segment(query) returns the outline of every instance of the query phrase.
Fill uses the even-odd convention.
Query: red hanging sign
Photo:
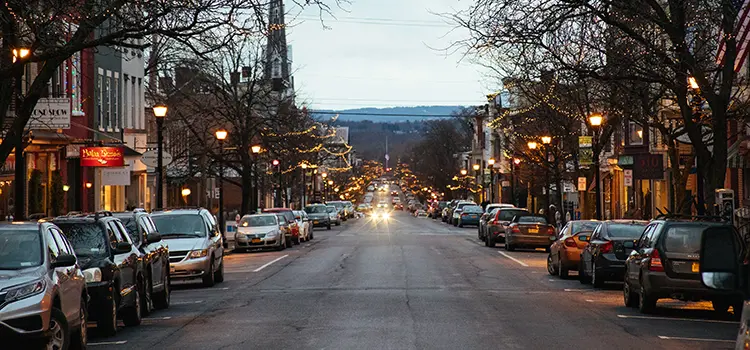
[[[80,158],[81,166],[86,167],[124,167],[124,155],[122,147],[81,147],[80,152]]]

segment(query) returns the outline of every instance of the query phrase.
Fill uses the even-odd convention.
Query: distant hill
[[[363,121],[368,120],[374,122],[388,123],[410,121],[416,121],[443,117],[448,116],[463,109],[463,106],[417,106],[413,107],[362,108],[331,111],[316,111],[313,115],[320,118],[329,118],[339,113],[339,121]]]

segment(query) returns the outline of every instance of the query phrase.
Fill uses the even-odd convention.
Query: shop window
[[[639,145],[643,145],[644,135],[644,128],[640,125],[633,122],[629,122],[628,131],[628,140],[627,144],[632,146]]]

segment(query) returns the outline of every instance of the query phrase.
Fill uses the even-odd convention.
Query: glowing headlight
[[[385,220],[386,219],[390,217],[390,213],[383,213],[382,216]]]
[[[278,230],[274,230],[272,231],[271,231],[267,233],[266,232],[266,237],[274,237],[278,235],[279,231]]]
[[[13,301],[25,298],[41,293],[45,289],[45,284],[44,280],[38,280],[30,283],[7,289],[7,293],[5,298],[5,302]]]
[[[206,257],[208,252],[208,249],[204,249],[202,250],[194,250],[189,253],[188,258],[189,259],[199,258]]]
[[[100,269],[98,268],[90,268],[83,271],[84,276],[87,283],[94,282],[101,282],[102,280],[102,274]]]

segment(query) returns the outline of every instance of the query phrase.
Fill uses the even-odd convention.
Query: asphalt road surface
[[[138,327],[125,327],[113,338],[98,337],[92,328],[91,349],[463,349],[731,349],[738,325],[732,320],[715,316],[708,304],[660,302],[658,314],[645,316],[623,306],[621,284],[612,284],[603,290],[581,285],[574,277],[564,280],[549,276],[545,268],[546,253],[539,251],[506,252],[501,248],[486,248],[478,242],[476,228],[455,228],[432,219],[414,218],[400,211],[387,222],[374,222],[367,218],[350,220],[331,231],[316,229],[314,240],[280,252],[237,253],[227,256],[225,262],[226,281],[210,288],[187,284],[174,287],[170,309],[155,312]]]

